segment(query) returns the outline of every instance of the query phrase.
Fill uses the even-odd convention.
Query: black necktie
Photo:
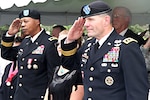
[[[94,46],[94,52],[96,53],[100,45],[99,46],[99,42],[97,42]]]

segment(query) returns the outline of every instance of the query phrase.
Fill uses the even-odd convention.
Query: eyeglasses
[[[118,18],[123,17],[128,17],[124,15],[115,14],[111,16],[114,18]]]

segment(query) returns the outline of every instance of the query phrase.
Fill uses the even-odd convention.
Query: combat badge
[[[122,40],[115,40],[114,42],[114,46],[116,46],[117,47],[121,45]]]

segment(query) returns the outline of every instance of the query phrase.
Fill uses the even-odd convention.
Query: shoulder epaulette
[[[123,41],[123,43],[128,44],[132,42],[134,42],[138,43],[138,41],[134,39],[129,37],[130,38],[125,38]]]
[[[50,37],[49,39],[50,41],[57,40],[59,39],[56,37]]]
[[[90,40],[94,37],[90,37],[88,38],[86,39],[89,40]]]

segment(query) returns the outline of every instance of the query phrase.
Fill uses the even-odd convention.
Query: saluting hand
[[[144,48],[148,48],[149,50],[150,46],[150,36],[149,38],[144,46]]]
[[[84,28],[83,25],[84,27],[85,19],[81,17],[80,17],[76,20],[75,20],[74,24],[73,24],[68,33],[66,41],[68,43],[70,43],[78,39],[82,36]]]
[[[14,35],[18,32],[19,32],[21,25],[21,20],[18,18],[17,18],[14,20],[13,21],[10,26],[8,32],[9,35]]]

